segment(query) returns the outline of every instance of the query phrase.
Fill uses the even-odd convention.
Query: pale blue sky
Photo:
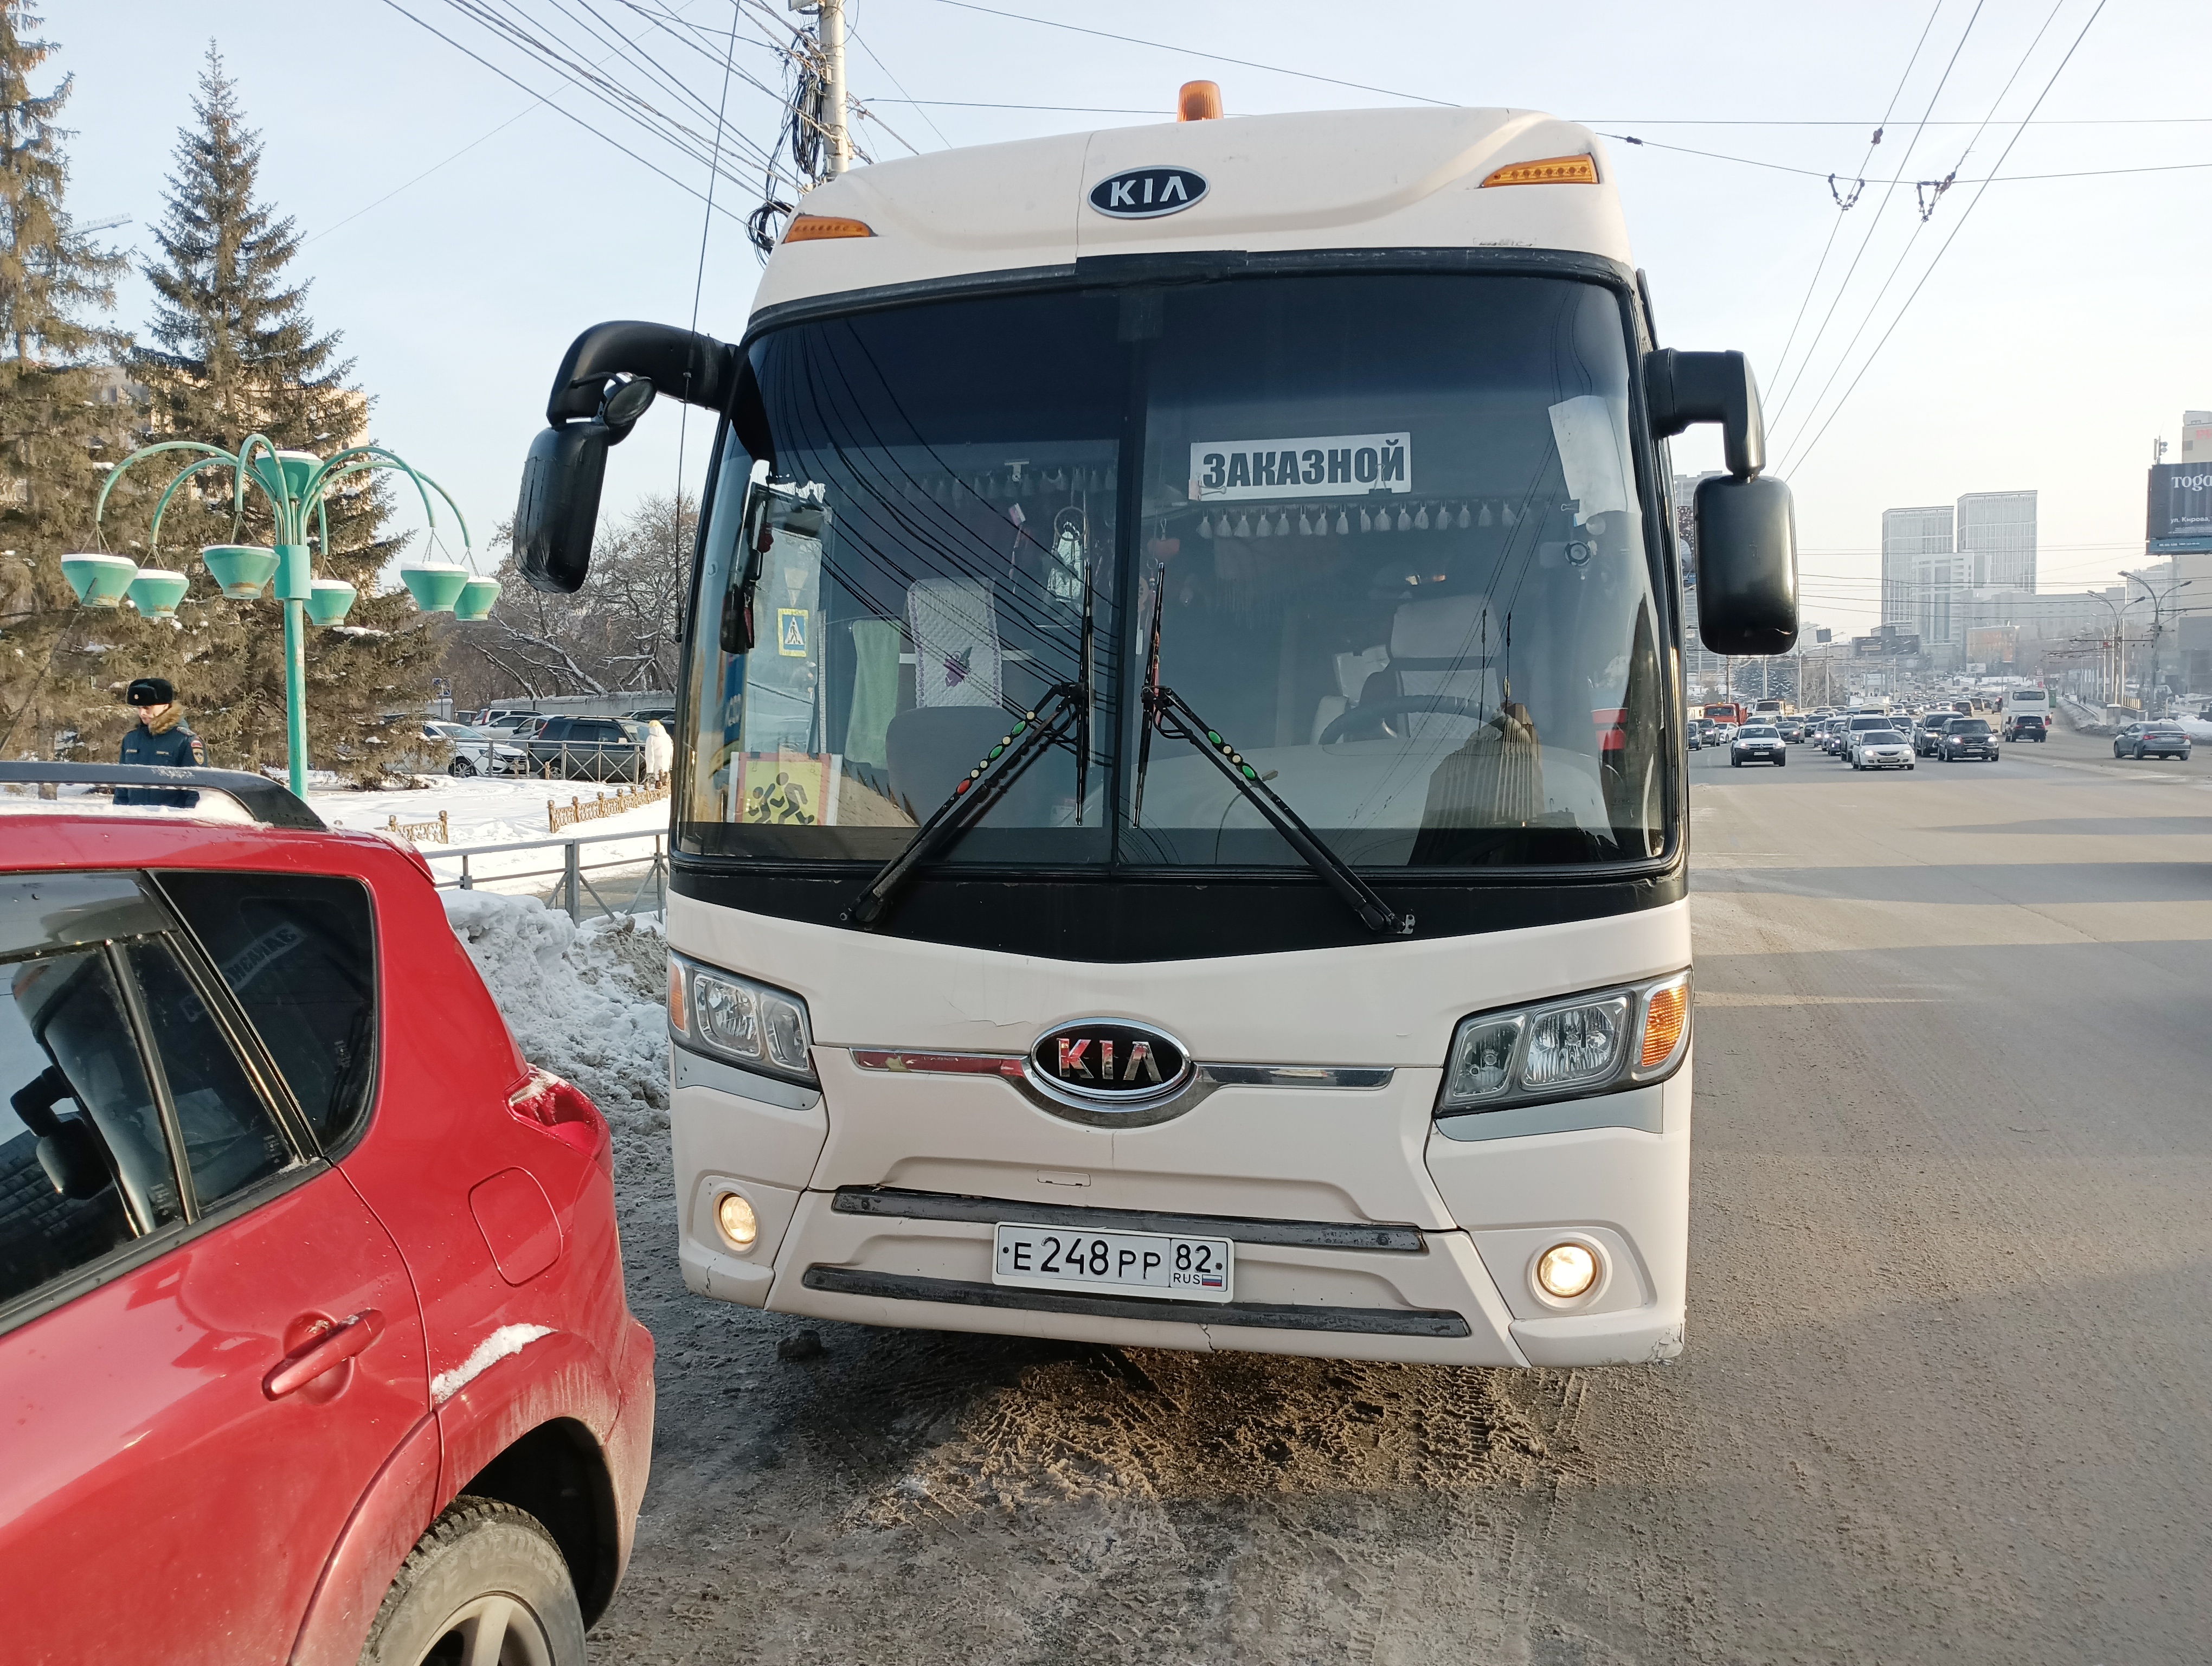
[[[1869,162],[1866,139],[1898,90],[1934,0],[1865,0],[1847,6],[1425,3],[994,0],[994,8],[1175,45],[1175,51],[1109,41],[935,0],[853,0],[852,89],[921,149],[1141,121],[1140,116],[902,105],[893,99],[1162,110],[1185,78],[1218,79],[1231,114],[1386,104],[1390,97],[1221,61],[1212,52],[1452,102],[1541,107],[1619,133],[1747,160],[1733,162],[1614,143],[1630,226],[1668,344],[1749,351],[1765,389],[1779,459],[1806,446],[1945,238],[1959,234],[1825,437],[1792,466],[1811,618],[1857,629],[1872,621],[1880,510],[1984,489],[2039,489],[2045,589],[2105,581],[2139,549],[2149,441],[2212,399],[2201,320],[2212,168],[1996,184],[1980,202],[1962,185],[1922,228],[1911,181],[1985,176],[2017,131],[2000,119],[1974,137],[2010,76],[1999,118],[2026,113],[2099,0],[1945,0]],[[482,538],[507,514],[557,357],[578,328],[607,317],[690,321],[700,247],[702,204],[377,0],[337,7],[238,0],[216,12],[149,0],[48,0],[46,31],[76,76],[74,206],[82,219],[133,216],[113,237],[143,249],[211,30],[267,146],[264,189],[309,235],[301,261],[319,325],[340,331],[376,405],[375,434],[448,483]],[[2202,0],[2109,0],[2002,168],[2007,176],[2212,162],[2212,100],[2203,89]],[[697,189],[706,168],[617,121],[441,0],[398,3]],[[586,14],[648,50],[712,108],[721,68],[648,24],[656,0],[507,0],[549,31]],[[726,337],[740,332],[759,269],[733,218],[714,216],[699,324]],[[664,406],[612,457],[608,509],[675,483],[678,413]],[[757,142],[772,137],[775,106],[739,81],[728,104],[732,129]],[[1871,222],[1873,237],[1796,391],[1802,352]],[[1841,223],[1826,181],[1782,167],[1876,178]],[[1836,248],[1787,362],[1778,364],[1832,230]],[[726,28],[729,0],[664,0],[688,21]],[[741,45],[738,68],[779,82],[771,53]],[[1894,266],[1899,275],[1832,384],[1830,377]],[[697,483],[708,423],[692,421],[685,477]],[[126,284],[121,321],[143,321],[147,289]],[[905,154],[890,133],[862,125],[878,155]],[[741,215],[757,199],[724,184],[719,199]],[[1677,450],[1678,466],[1707,461],[1701,438]],[[1875,212],[1899,163],[1906,184]]]

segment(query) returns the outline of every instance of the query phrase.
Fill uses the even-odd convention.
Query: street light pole
[[[2131,581],[2142,584],[2154,609],[2154,627],[2152,639],[2150,677],[2154,684],[2159,684],[2162,660],[2163,610],[2160,593],[2141,575],[2130,573],[2126,575]],[[2173,591],[2180,587],[2185,587],[2194,581],[2177,581],[2167,587],[2164,595],[2170,599]]]

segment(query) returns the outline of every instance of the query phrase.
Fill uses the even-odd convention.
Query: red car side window
[[[362,883],[344,877],[241,872],[161,872],[154,877],[194,933],[261,1038],[326,1153],[347,1145],[358,1132],[372,1102],[376,1061],[378,1011],[375,942],[370,896]]]
[[[182,1221],[184,1213],[159,1116],[106,951],[94,946],[15,960],[0,966],[0,1310],[91,1264],[145,1234]]]

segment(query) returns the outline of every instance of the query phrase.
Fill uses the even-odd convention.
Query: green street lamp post
[[[355,447],[325,459],[308,453],[283,450],[258,434],[249,436],[234,453],[192,440],[161,442],[137,451],[112,471],[95,509],[95,531],[116,480],[139,460],[171,451],[198,454],[165,488],[154,513],[149,556],[157,553],[161,518],[184,483],[205,471],[228,468],[234,476],[234,538],[243,518],[249,483],[267,501],[275,525],[275,548],[232,544],[205,546],[201,557],[226,598],[258,600],[271,584],[283,610],[288,760],[291,790],[304,798],[307,787],[305,640],[307,626],[341,623],[356,598],[355,587],[341,580],[313,576],[310,547],[329,556],[325,497],[336,482],[380,469],[405,473],[418,487],[433,542],[437,535],[433,490],[451,508],[463,538],[464,562],[429,560],[401,568],[399,575],[421,612],[451,612],[464,621],[484,618],[500,593],[498,582],[473,575],[466,520],[446,489],[395,453],[376,446]],[[65,556],[62,564],[82,606],[117,608],[126,593],[146,617],[171,618],[190,585],[185,575],[99,550]]]

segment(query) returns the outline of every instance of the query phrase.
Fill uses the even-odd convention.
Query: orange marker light
[[[1650,997],[1645,1021],[1639,1067],[1648,1069],[1664,1063],[1673,1054],[1683,1031],[1687,1012],[1687,983],[1684,981],[1662,988]]]
[[[1482,181],[1482,187],[1524,185],[1568,183],[1596,184],[1600,180],[1593,155],[1586,155],[1559,157],[1512,164],[1498,168]]]
[[[1221,91],[1217,82],[1210,81],[1194,81],[1184,83],[1178,93],[1177,122],[1186,122],[1223,119],[1224,110]]]
[[[800,215],[794,218],[787,231],[783,240],[787,244],[828,239],[872,237],[875,234],[868,225],[858,220],[812,215]]]

